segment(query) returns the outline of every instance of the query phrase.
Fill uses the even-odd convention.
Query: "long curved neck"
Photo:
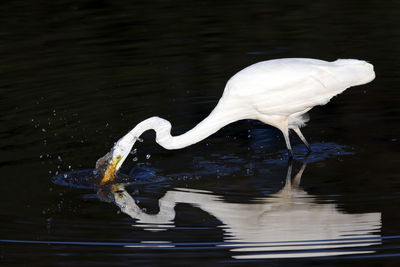
[[[156,132],[156,142],[166,149],[178,149],[186,147],[199,142],[216,132],[223,127],[242,118],[240,112],[228,109],[226,105],[219,103],[209,115],[202,121],[193,128],[185,133],[177,136],[171,136],[171,125],[167,120],[157,117],[153,117],[146,120],[141,123],[135,128],[139,127],[137,134],[138,133],[143,133],[144,131],[152,129]]]
[[[143,133],[148,130],[154,130],[156,133],[156,142],[166,149],[178,149],[186,147],[196,143],[206,138],[216,132],[223,127],[235,121],[247,118],[242,105],[232,104],[234,103],[227,104],[221,99],[217,106],[214,109],[207,117],[192,129],[185,133],[178,136],[171,136],[171,123],[168,121],[159,117],[151,117],[141,122],[127,134],[116,143],[113,149],[113,158],[119,155],[121,159],[116,166],[116,170],[118,170],[130,152],[134,144]]]

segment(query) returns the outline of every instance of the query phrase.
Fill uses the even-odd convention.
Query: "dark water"
[[[1,5],[0,30],[0,118],[2,125],[0,132],[0,208],[0,263],[7,265],[76,265],[80,266],[157,265],[165,266],[214,265],[311,265],[398,264],[400,253],[400,175],[400,92],[398,88],[400,60],[400,7],[398,1],[311,1],[307,2],[241,1],[223,4],[210,1],[137,3],[126,1],[30,1],[3,1]],[[154,133],[145,133],[144,142],[137,145],[137,152],[125,162],[115,185],[101,188],[87,177],[98,158],[106,153],[116,140],[145,118],[158,115],[172,121],[174,135],[185,132],[207,115],[217,102],[228,78],[247,65],[264,60],[283,57],[308,57],[332,60],[339,58],[357,58],[374,63],[377,77],[371,84],[349,89],[325,106],[310,110],[311,120],[303,131],[314,151],[308,158],[303,145],[293,136],[296,158],[292,164],[288,164],[284,141],[278,130],[254,121],[236,122],[196,145],[177,151],[164,150],[154,142]]]

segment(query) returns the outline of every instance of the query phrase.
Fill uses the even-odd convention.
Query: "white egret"
[[[328,103],[331,98],[350,87],[367,83],[373,80],[375,76],[373,65],[361,60],[351,59],[341,59],[331,62],[316,59],[298,58],[286,58],[265,61],[254,64],[240,71],[228,80],[222,96],[213,111],[202,121],[192,129],[182,135],[176,136],[171,135],[171,123],[159,117],[151,117],[141,122],[115,144],[111,152],[97,161],[97,168],[104,167],[105,172],[101,184],[104,184],[114,179],[115,174],[129,154],[133,146],[143,132],[153,129],[156,133],[156,142],[166,149],[180,149],[196,143],[206,138],[228,124],[243,119],[252,119],[261,121],[277,128],[282,132],[288,149],[289,157],[293,157],[289,137],[289,130],[292,128],[311,152],[311,148],[299,129],[308,121],[306,114],[312,107]]]

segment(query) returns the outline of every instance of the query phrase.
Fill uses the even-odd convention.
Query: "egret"
[[[113,180],[116,173],[130,152],[134,144],[145,131],[153,129],[156,133],[156,142],[166,149],[180,149],[196,143],[206,138],[225,126],[233,122],[244,119],[258,120],[279,129],[283,134],[290,158],[293,157],[289,136],[290,128],[298,135],[309,151],[312,149],[299,129],[308,121],[307,112],[316,105],[324,105],[329,102],[331,98],[341,93],[349,87],[365,84],[373,80],[375,76],[373,65],[363,60],[349,59],[341,59],[331,62],[316,59],[300,58],[286,58],[265,61],[254,64],[238,72],[228,80],[221,98],[216,106],[209,115],[192,129],[185,133],[178,136],[171,136],[171,122],[156,116],[147,119],[139,123],[127,134],[117,141],[111,151],[97,161],[96,168],[105,170],[100,184],[105,184]]]

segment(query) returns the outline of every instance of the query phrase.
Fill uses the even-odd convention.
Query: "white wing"
[[[326,104],[334,96],[344,91],[349,86],[336,75],[337,66],[332,63],[319,60],[307,59],[284,59],[261,62],[253,65],[239,72],[228,81],[223,97],[226,98],[244,100],[260,113],[267,115],[288,115],[312,108],[313,106]]]

